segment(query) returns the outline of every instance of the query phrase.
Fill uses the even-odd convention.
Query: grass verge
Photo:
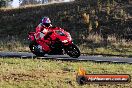
[[[132,86],[132,82],[125,84],[89,84],[81,86],[76,83],[76,74],[80,66],[86,69],[87,73],[90,74],[130,74],[132,77],[132,65],[128,64],[122,64],[104,63],[86,62],[79,62],[61,61],[52,60],[36,59],[28,59],[10,58],[0,58],[0,88],[131,88]]]
[[[105,40],[104,42],[103,37],[102,39],[100,35],[89,35],[87,38],[87,39],[84,43],[79,45],[80,49],[82,53],[86,53],[92,55],[105,55],[112,56],[116,55],[114,56],[119,56],[132,57],[132,42],[131,40],[127,41],[126,39],[117,39],[117,38],[113,36],[109,36],[106,42]]]
[[[91,35],[87,37],[86,40],[81,39],[83,40],[81,41],[77,41],[75,42],[80,42],[82,43],[77,43],[81,51],[81,53],[85,53],[89,55],[99,55],[112,56],[116,55],[114,56],[119,56],[132,57],[132,41],[128,41],[124,40],[123,39],[119,41],[118,41],[115,36],[114,38],[113,36],[108,37],[107,44],[104,42],[100,35]],[[26,39],[18,39],[17,37],[9,36],[10,37],[3,38],[1,39],[0,44],[0,51],[9,51],[14,52],[12,51],[17,52],[30,52],[30,50],[28,46],[29,46],[29,41]]]

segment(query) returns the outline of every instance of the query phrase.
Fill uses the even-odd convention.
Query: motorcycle
[[[29,47],[31,51],[31,52],[37,56],[44,56],[45,54],[54,55],[60,55],[64,54],[64,52],[71,57],[76,58],[78,58],[80,55],[80,51],[78,47],[73,43],[70,33],[65,31],[62,29],[58,27],[55,27],[51,29],[53,30],[44,36],[44,40],[38,39],[35,38],[36,34],[35,32],[29,32],[28,34],[28,38],[30,41]]]

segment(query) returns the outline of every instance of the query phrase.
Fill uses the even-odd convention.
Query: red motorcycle
[[[76,45],[74,44],[73,43],[70,33],[67,32],[60,28],[56,27],[55,27],[51,29],[53,30],[44,36],[44,40],[40,40],[39,38],[38,40],[34,37],[36,36],[35,34],[37,33],[33,32],[29,32],[29,34],[27,35],[29,35],[28,39],[31,41],[29,47],[32,53],[36,55],[37,56],[44,56],[45,54],[54,55],[60,55],[64,54],[64,52],[70,56],[70,57],[77,58],[80,56],[80,51]],[[39,47],[45,47],[43,48],[39,49],[41,48]],[[40,46],[41,45],[43,46]]]

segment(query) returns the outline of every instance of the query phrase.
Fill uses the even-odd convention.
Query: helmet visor
[[[44,27],[49,27],[50,25],[50,23],[46,23],[42,24],[46,26]]]

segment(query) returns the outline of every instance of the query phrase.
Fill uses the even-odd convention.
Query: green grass
[[[89,84],[81,86],[76,83],[76,74],[78,70],[79,67],[83,67],[87,72],[87,74],[130,74],[132,77],[132,65],[128,64],[122,64],[104,63],[86,62],[79,62],[61,61],[52,60],[36,59],[28,59],[10,58],[0,58],[0,88],[131,88],[132,86],[132,82],[125,84]]]

